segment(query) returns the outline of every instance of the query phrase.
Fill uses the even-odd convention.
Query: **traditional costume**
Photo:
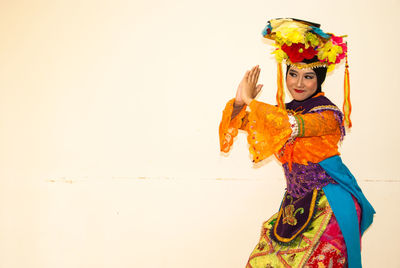
[[[239,129],[245,130],[248,134],[249,149],[254,162],[258,162],[274,154],[282,164],[286,178],[287,186],[279,211],[263,224],[260,241],[252,252],[246,267],[346,267],[355,268],[361,267],[360,238],[372,222],[375,211],[363,194],[354,177],[342,162],[337,145],[345,135],[345,126],[351,127],[350,115],[351,111],[349,79],[347,60],[347,45],[341,37],[323,32],[318,24],[292,19],[275,19],[268,22],[262,36],[276,41],[274,53],[278,63],[278,81],[277,106],[271,105],[254,100],[247,107],[243,106],[238,114],[233,115],[235,98],[228,102],[224,110],[219,130],[221,151],[228,152]],[[312,68],[316,71],[319,90],[307,100],[284,103],[282,63],[299,68]],[[327,71],[331,71],[342,59],[346,59],[345,80],[345,99],[342,111],[325,96],[320,87]],[[324,74],[322,80],[319,70]]]

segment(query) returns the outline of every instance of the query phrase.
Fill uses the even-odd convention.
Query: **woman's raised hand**
[[[239,85],[236,93],[235,102],[235,106],[242,106],[245,104],[250,104],[250,103],[258,94],[261,90],[263,86],[262,84],[257,84],[259,76],[261,70],[258,65],[254,66],[251,70],[247,71],[246,72],[242,80]]]

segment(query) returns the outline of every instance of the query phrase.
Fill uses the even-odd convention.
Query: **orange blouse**
[[[283,163],[287,163],[291,164],[293,162],[306,165],[310,162],[317,163],[329,157],[339,154],[337,145],[341,138],[340,126],[338,120],[335,118],[334,111],[328,110],[316,113],[299,114],[290,112],[272,105],[254,100],[249,104],[250,112],[246,112],[246,105],[232,120],[231,117],[233,109],[234,99],[232,99],[227,104],[223,112],[223,116],[219,128],[220,146],[221,152],[228,152],[232,146],[234,138],[238,133],[238,129],[245,130],[248,134],[249,149],[254,162],[258,162],[274,154]],[[293,116],[296,119],[298,132],[295,137],[292,134],[292,125],[289,121],[289,116]]]

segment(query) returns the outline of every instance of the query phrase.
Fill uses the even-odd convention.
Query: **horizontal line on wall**
[[[192,180],[193,181],[243,181],[266,182],[272,178],[210,178],[195,178],[191,177],[187,178],[171,177],[145,177],[147,176],[131,177],[127,176],[128,177],[92,177],[70,178],[63,177],[59,178],[47,179],[44,181],[52,183],[64,183],[71,184],[80,182],[97,181],[124,181],[122,180],[133,181],[135,180],[140,181],[150,181],[148,180],[157,181],[183,181],[187,182]],[[369,182],[380,183],[400,183],[400,179],[359,179],[356,181],[371,183]],[[286,180],[283,178],[276,178],[273,180]]]
[[[398,183],[400,182],[400,180],[399,179],[366,179],[362,181],[369,182],[388,182],[393,183],[391,182]]]

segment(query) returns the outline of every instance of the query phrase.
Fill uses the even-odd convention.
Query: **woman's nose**
[[[297,83],[296,83],[298,87],[301,87],[303,82],[303,79],[300,75],[297,80]]]

